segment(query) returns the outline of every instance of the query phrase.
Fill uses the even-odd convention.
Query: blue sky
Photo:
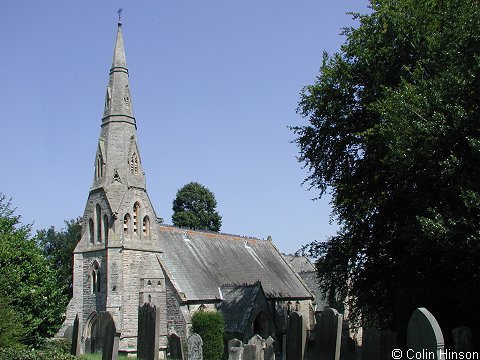
[[[171,224],[172,202],[178,189],[190,181],[197,181],[214,192],[223,221],[222,232],[265,238],[270,234],[280,251],[289,253],[314,240],[322,241],[335,233],[338,227],[330,222],[329,200],[311,201],[318,193],[301,184],[307,173],[296,160],[299,151],[291,141],[294,137],[288,126],[307,123],[295,112],[302,87],[313,82],[318,73],[323,51],[336,52],[345,39],[340,34],[342,27],[356,24],[346,12],[367,12],[368,0],[319,0],[169,1],[51,0],[41,1],[7,0],[2,3],[0,27],[1,129],[2,169],[0,173],[0,191],[11,198],[24,223],[33,223],[33,229],[64,226],[63,221],[82,215],[93,179],[94,161],[117,25],[117,8],[124,8],[122,20],[133,107],[137,123],[139,143],[143,167],[146,173],[148,193],[158,215]]]

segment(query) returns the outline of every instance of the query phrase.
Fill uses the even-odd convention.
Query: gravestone
[[[292,312],[288,317],[287,328],[286,353],[286,360],[303,360],[305,356],[306,336],[306,327],[303,320],[303,317],[296,312]]]
[[[456,328],[452,330],[452,334],[454,343],[454,352],[472,352],[473,350],[472,333],[472,329],[462,326]]]
[[[75,320],[74,321],[72,335],[71,340],[72,338],[71,350],[71,354],[75,356],[79,356],[80,354],[80,344],[81,338],[79,328],[79,317],[77,313]]]
[[[159,360],[159,319],[159,309],[149,303],[145,303],[138,309],[138,325],[137,348],[137,358],[143,360]]]
[[[266,339],[265,344],[264,356],[264,360],[275,360],[275,352],[274,341],[272,337],[271,336]]]
[[[194,334],[190,335],[187,341],[188,353],[188,360],[203,360],[203,342],[199,334],[193,333]]]
[[[316,359],[321,360],[339,360],[340,358],[341,341],[343,316],[336,310],[331,308],[326,308],[317,318],[316,348]]]
[[[228,346],[228,350],[233,347],[242,347],[243,349],[243,343],[242,341],[235,338],[230,340],[229,339]]]
[[[117,335],[115,324],[113,319],[111,315],[108,311],[103,311],[98,314],[98,328],[99,340],[101,340],[102,348],[102,360],[116,360],[118,356],[118,338],[116,341],[116,337],[119,338],[119,335]],[[117,342],[117,346],[115,346],[115,342]]]
[[[240,347],[229,347],[228,356],[229,354],[228,360],[242,360],[244,359],[243,354],[244,350],[243,345]]]
[[[184,360],[184,357],[182,343],[181,337],[175,333],[172,333],[168,338],[168,343],[169,359]]]
[[[343,320],[342,323],[341,345],[340,348],[340,358],[343,360],[356,360],[355,349],[355,342],[350,336],[350,325],[347,320]]]
[[[417,308],[412,314],[409,321],[407,329],[407,342],[408,348],[413,350],[414,352],[425,353],[428,358],[438,360],[444,359],[443,353],[444,349],[444,340],[442,332],[438,323],[432,314],[426,308]]]
[[[244,345],[243,350],[244,348],[243,355],[243,360],[257,360],[257,346],[253,344],[246,344],[248,345]]]
[[[249,345],[255,345],[256,349],[255,360],[264,360],[264,355],[265,341],[262,337],[257,334],[251,338],[248,342]]]

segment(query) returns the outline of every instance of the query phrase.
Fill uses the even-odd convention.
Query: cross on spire
[[[121,17],[123,10],[123,8],[119,8],[117,11],[118,17],[118,21],[121,25]]]

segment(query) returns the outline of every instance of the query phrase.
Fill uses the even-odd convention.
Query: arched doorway
[[[263,311],[260,311],[255,318],[253,325],[253,333],[256,334],[260,335],[263,339],[267,339],[271,334],[270,333],[270,329],[268,317],[266,315]]]
[[[99,339],[98,328],[98,314],[95,310],[89,317],[85,324],[84,332],[85,350],[85,354],[90,354],[95,353],[101,351]]]

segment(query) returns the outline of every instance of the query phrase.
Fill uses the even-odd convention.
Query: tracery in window
[[[92,294],[97,293],[99,293],[101,289],[100,282],[100,268],[98,262],[94,261],[92,268],[91,279],[91,292]]]

